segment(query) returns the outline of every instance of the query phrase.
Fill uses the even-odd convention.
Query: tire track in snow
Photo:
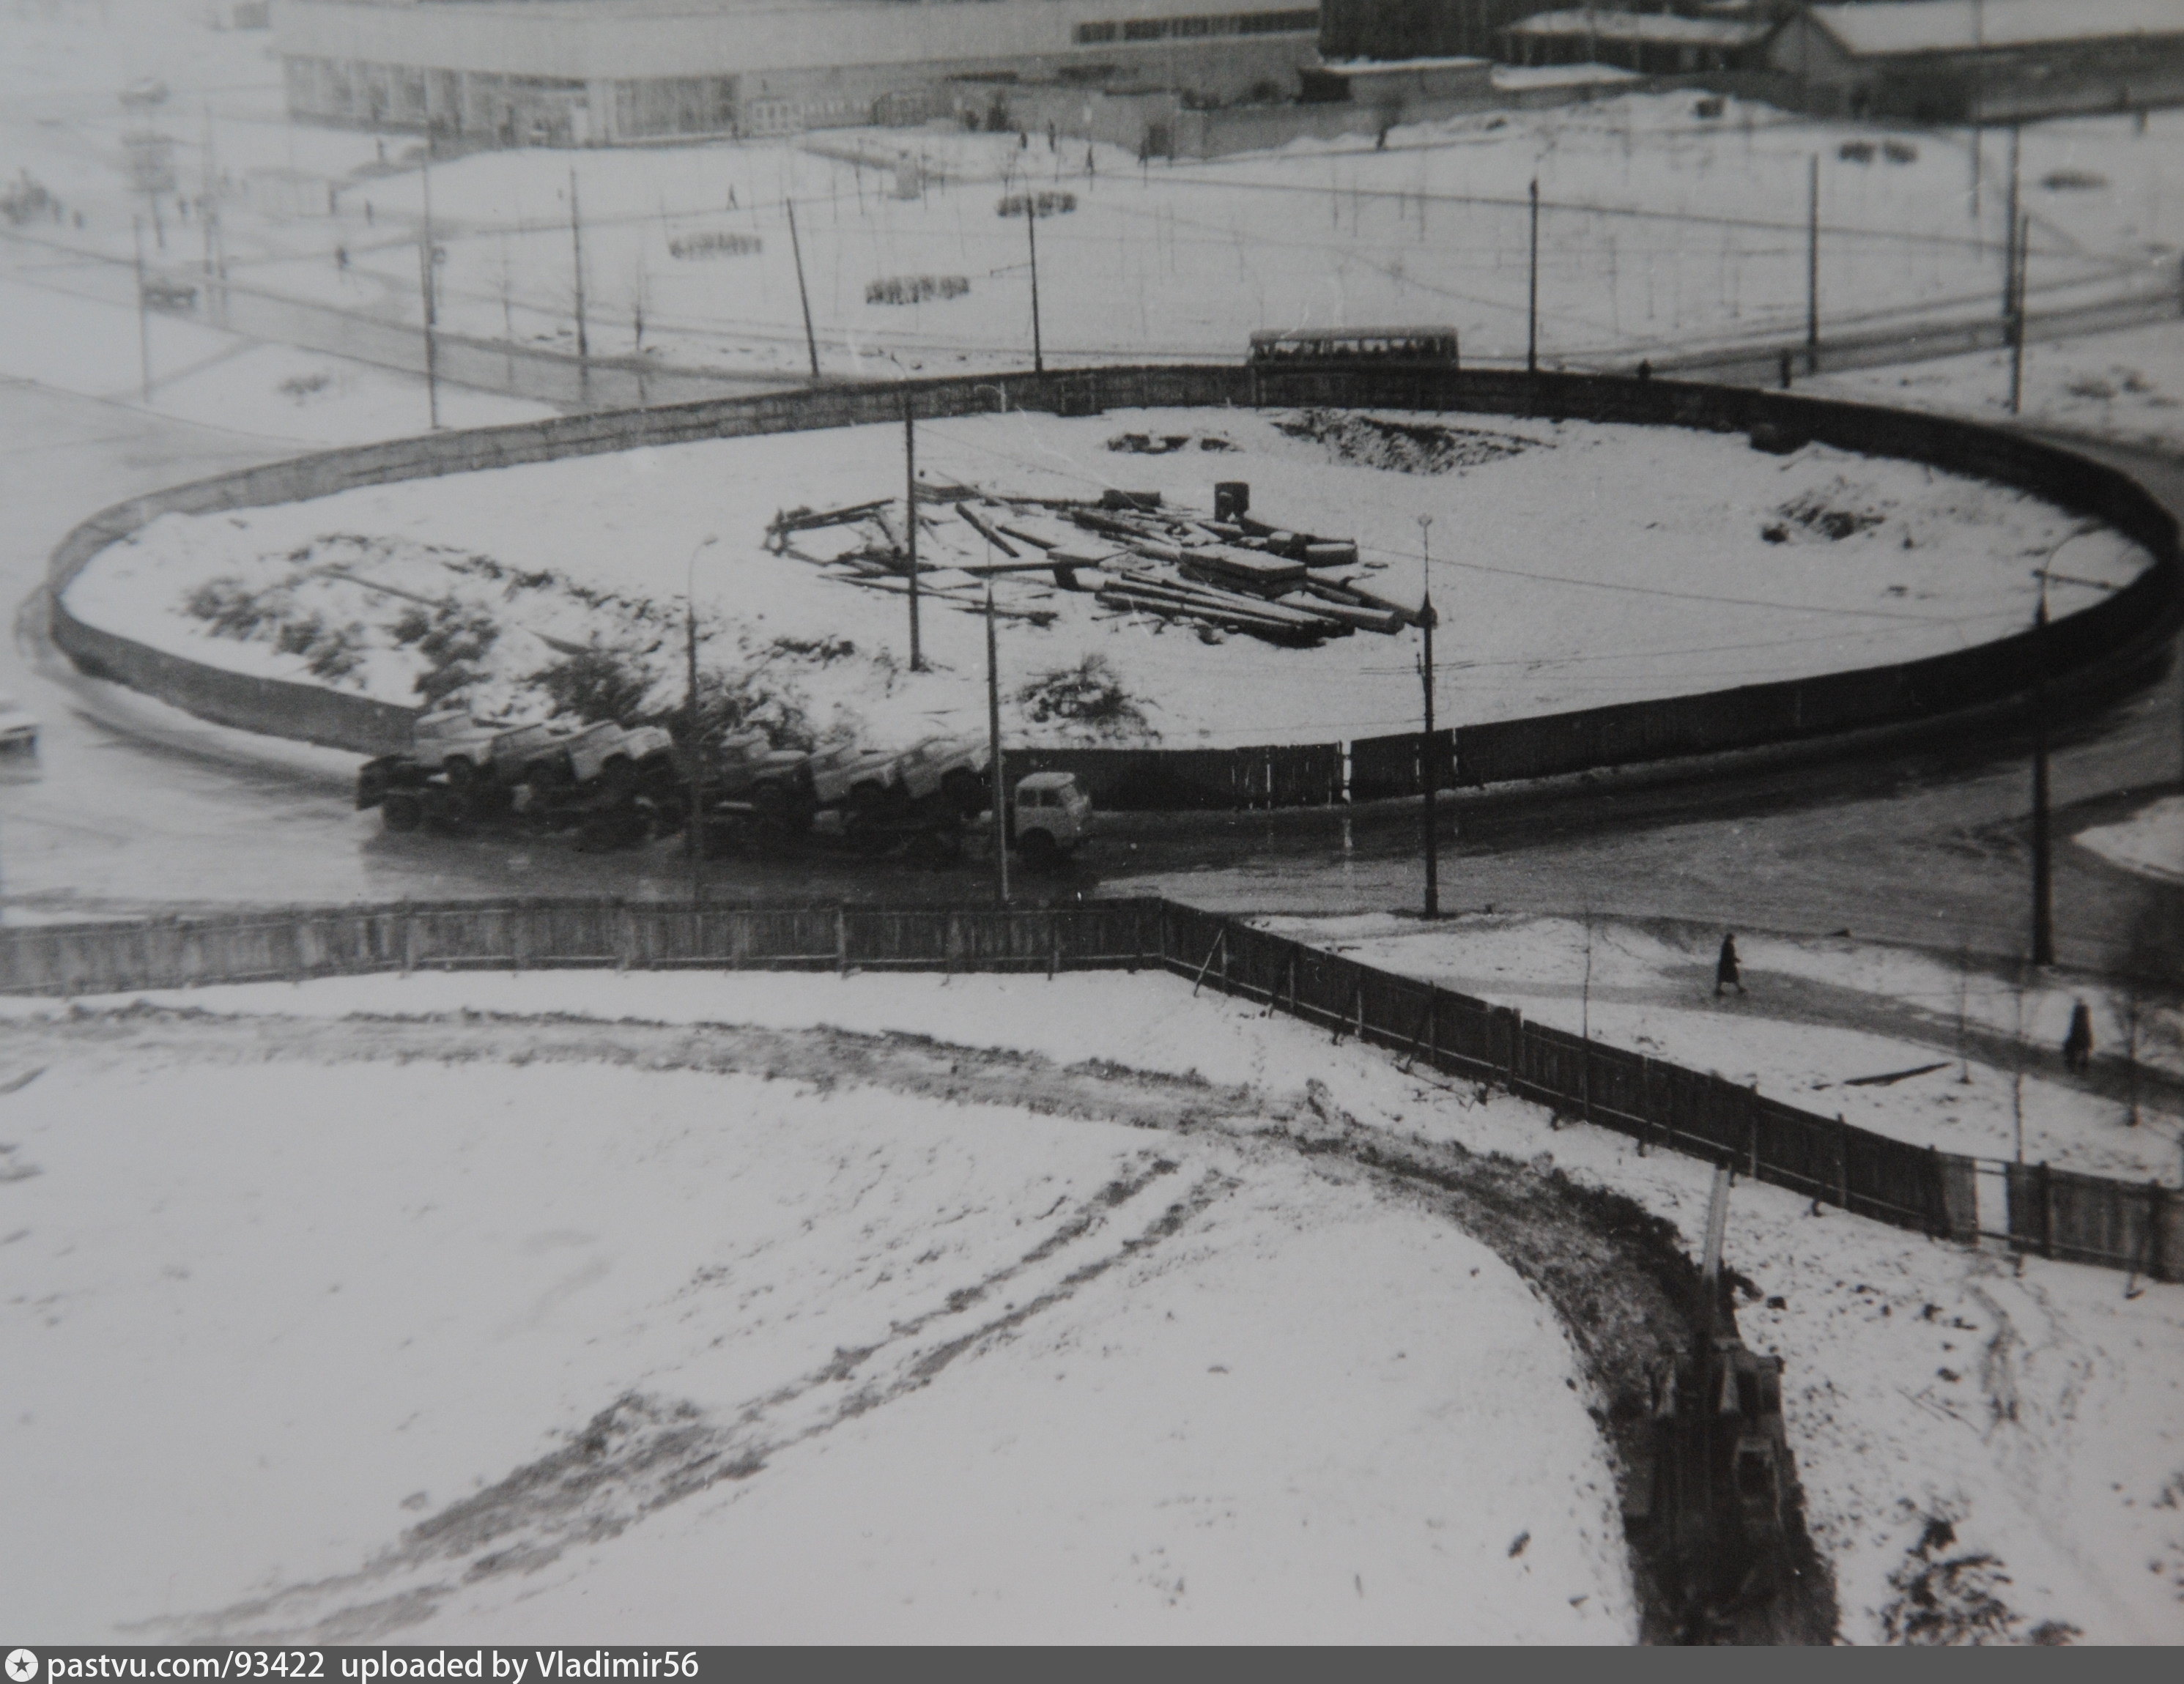
[[[399,1541],[355,1572],[285,1588],[200,1615],[149,1621],[125,1629],[138,1638],[180,1642],[292,1640],[328,1644],[379,1641],[430,1618],[452,1594],[483,1581],[549,1568],[570,1548],[608,1541],[652,1513],[723,1483],[757,1476],[772,1458],[930,1384],[961,1359],[993,1345],[1114,1268],[1156,1248],[1241,1183],[1226,1170],[1210,1167],[1136,1231],[1047,1280],[1028,1298],[975,1321],[970,1314],[1006,1286],[1067,1261],[1183,1166],[1175,1159],[1145,1153],[1124,1173],[1081,1202],[1039,1243],[865,1348],[837,1350],[831,1360],[745,1405],[726,1423],[691,1402],[630,1392],[599,1413],[563,1446],[406,1531]]]

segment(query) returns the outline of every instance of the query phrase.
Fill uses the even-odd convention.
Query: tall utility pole
[[[147,301],[142,216],[131,217],[134,243],[134,261],[140,342],[140,400],[148,404],[151,380],[148,331],[148,305]]]
[[[699,681],[694,591],[694,569],[698,554],[716,542],[717,535],[707,535],[692,549],[686,576],[687,683],[685,731],[690,791],[690,812],[685,832],[694,908],[700,903],[703,887],[704,831],[704,767],[699,699]]]
[[[2047,573],[2044,566],[2040,572],[2040,597],[2036,620],[2034,712],[2035,744],[2033,770],[2031,834],[2032,887],[2031,927],[2031,963],[2039,967],[2054,964],[2052,894],[2049,776],[2046,697],[2048,641]]]
[[[1819,161],[1816,153],[1808,158],[1808,297],[1807,365],[1808,375],[1819,373]]]
[[[919,574],[917,536],[918,519],[915,460],[914,412],[911,391],[905,384],[902,394],[905,454],[905,539],[909,578],[909,626],[911,671],[922,671],[919,615]]]
[[[572,165],[568,175],[573,258],[575,323],[581,381],[588,386],[588,352],[584,288],[584,271],[577,172]]]
[[[990,572],[987,578],[985,611],[988,671],[989,741],[989,773],[992,786],[993,836],[997,868],[997,892],[1000,903],[1005,907],[1009,900],[1006,781],[1000,723],[997,647],[994,581]],[[988,540],[988,560],[991,562],[992,545]]]
[[[794,203],[792,199],[785,202],[799,286],[800,297],[810,360],[811,377],[816,385],[822,378],[813,329]]]
[[[2005,263],[2003,299],[2003,316],[2006,330],[2014,319],[2018,292],[2016,242],[2020,208],[2020,130],[2014,124],[2010,130],[2008,181],[2006,192],[2006,231],[2004,247]]]
[[[1529,185],[1529,222],[1526,372],[1532,374],[1537,371],[1538,319],[1538,266],[1540,203],[1538,180],[1535,176]]]
[[[1029,187],[1027,176],[1026,211],[1030,259],[1032,316],[1034,345],[1034,373],[1043,374],[1044,370],[1039,303],[1036,242],[1037,196]]]
[[[421,277],[426,373],[428,390],[428,410],[431,430],[437,431],[441,427],[437,392],[437,252],[432,219],[428,152],[421,168],[423,222],[421,246]]]
[[[1435,742],[1433,636],[1435,617],[1430,597],[1429,529],[1433,517],[1423,515],[1417,517],[1421,531],[1423,593],[1420,619],[1424,641],[1421,668],[1424,692],[1424,733],[1421,739],[1420,763],[1423,789],[1423,835],[1425,874],[1424,915],[1428,920],[1438,918],[1436,797],[1439,769]]]
[[[2008,408],[2013,416],[2020,413],[2025,335],[2025,290],[2030,214],[2020,212],[2012,235],[2014,254],[2013,266],[2014,289],[2008,326],[2011,358]]]

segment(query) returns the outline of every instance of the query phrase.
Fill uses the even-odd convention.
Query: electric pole
[[[2005,269],[2003,302],[2006,332],[2014,319],[2018,292],[2016,240],[2019,216],[2020,130],[2015,124],[2010,128],[2009,175],[2006,192]]]
[[[698,554],[716,542],[717,535],[708,535],[693,548],[686,576],[686,617],[687,683],[685,731],[690,792],[690,809],[686,836],[694,909],[700,903],[703,888],[704,831],[704,770],[699,697],[699,674],[697,655],[697,628],[694,602],[694,569]]]
[[[1807,364],[1808,375],[1819,373],[1819,161],[1816,153],[1808,157],[1808,185]]]
[[[569,175],[573,261],[575,322],[580,381],[588,396],[588,353],[584,288],[584,275],[577,171],[571,165]]]
[[[2030,214],[2020,212],[2011,234],[2015,257],[2011,269],[2014,277],[2013,307],[2009,315],[2008,330],[2011,352],[2011,363],[2008,408],[2013,416],[2020,413],[2025,334],[2025,298]]]
[[[421,166],[423,223],[421,251],[421,280],[426,372],[428,391],[428,410],[431,430],[438,431],[441,425],[437,395],[436,284],[437,249],[433,230],[428,153]]]
[[[997,648],[994,580],[988,574],[985,609],[988,674],[989,741],[989,774],[992,784],[992,814],[999,903],[1005,907],[1009,902],[1006,781],[1000,723]],[[990,538],[987,548],[989,565],[993,555]]]
[[[911,394],[906,384],[902,393],[905,456],[905,540],[909,580],[910,669],[914,672],[923,670],[920,640],[917,541],[918,518],[915,463],[914,412]]]
[[[140,397],[142,403],[148,404],[151,380],[148,331],[148,305],[147,302],[142,216],[132,217],[132,230],[134,240],[134,270],[136,288],[140,348]]]
[[[1423,593],[1420,618],[1423,636],[1424,732],[1421,740],[1420,762],[1423,788],[1423,834],[1425,872],[1424,917],[1429,920],[1438,918],[1436,797],[1439,767],[1435,739],[1433,636],[1435,617],[1430,599],[1429,514],[1417,517],[1421,531]]]
[[[2040,597],[2035,629],[2034,752],[2031,833],[2032,891],[2031,927],[2031,963],[2037,967],[2054,964],[2053,920],[2049,773],[2046,701],[2048,641],[2047,573],[2044,566],[2040,572]]]
[[[1540,199],[1538,179],[1535,175],[1529,185],[1529,220],[1526,372],[1532,375],[1537,372],[1538,276]]]
[[[1032,314],[1034,347],[1034,373],[1044,375],[1039,303],[1035,227],[1037,220],[1037,195],[1030,189],[1028,176],[1025,199],[1030,260]]]
[[[793,199],[785,201],[799,286],[800,298],[807,343],[812,381],[816,385],[821,381],[821,370],[816,351],[794,209]]]

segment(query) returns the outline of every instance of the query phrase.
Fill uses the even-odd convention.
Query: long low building
[[[1771,66],[1794,80],[1797,103],[1821,112],[1937,122],[2000,123],[2077,113],[2126,110],[2184,103],[2184,0],[1868,0],[1868,3],[1808,5],[1775,31],[1768,48]]]
[[[424,131],[493,144],[604,145],[705,136],[763,135],[994,109],[995,92],[978,83],[1073,82],[1090,87],[1159,87],[1211,104],[1294,97],[1302,68],[1317,63],[1318,8],[1244,10],[1237,0],[276,0],[272,21],[291,114],[300,119]]]

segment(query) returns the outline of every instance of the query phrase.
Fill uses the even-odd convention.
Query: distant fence
[[[81,665],[229,725],[372,754],[401,746],[412,711],[331,690],[226,674],[84,624],[66,608],[65,589],[102,549],[167,512],[196,513],[322,497],[344,489],[632,447],[895,421],[906,390],[921,416],[943,417],[1012,408],[1079,416],[1113,408],[1307,405],[1487,413],[1739,431],[1768,422],[1796,438],[1919,462],[2005,483],[2106,521],[2147,548],[2155,564],[2130,586],[2048,627],[1943,655],[1804,679],[1470,726],[1446,734],[1438,762],[1442,783],[1494,784],[1771,745],[1934,718],[1999,703],[2105,665],[2170,632],[2184,606],[2176,520],[2131,476],[2044,442],[1966,420],[1742,387],[1507,370],[1298,370],[1224,365],[1100,369],[806,390],[525,423],[338,450],[198,481],[114,506],[81,525],[54,551],[48,570],[53,641]],[[1351,742],[1202,749],[1036,748],[1021,751],[1026,764],[1075,771],[1102,806],[1142,810],[1301,806],[1418,794],[1424,788],[1417,732]]]
[[[1047,908],[694,907],[621,901],[471,903],[253,912],[217,917],[0,930],[0,993],[66,996],[426,969],[662,968],[1056,972],[1094,969],[1159,969],[1387,1049],[1437,1072],[1496,1086],[1653,1146],[1730,1165],[1740,1173],[1873,1220],[1961,1242],[1988,1236],[2052,1257],[2184,1281],[2184,1193],[2036,1165],[2002,1164],[1894,1140],[1763,1097],[1753,1088],[1524,1020],[1520,1012],[1373,967],[1175,902],[1141,898]]]

